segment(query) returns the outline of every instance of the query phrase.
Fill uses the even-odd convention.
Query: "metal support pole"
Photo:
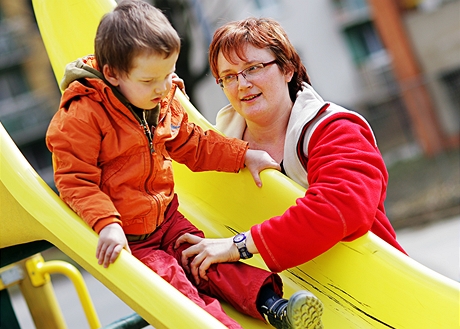
[[[31,282],[35,287],[39,287],[46,283],[49,279],[49,274],[58,273],[65,275],[71,280],[74,285],[81,303],[91,329],[96,329],[101,327],[100,323],[93,304],[82,275],[75,266],[63,261],[50,261],[44,262],[43,258],[39,255],[35,255],[26,261],[26,266]]]
[[[53,289],[49,275],[45,275],[40,285],[38,286],[34,285],[29,275],[25,275],[22,281],[20,281],[19,286],[30,311],[32,318],[37,329],[67,329],[63,316]],[[31,258],[16,263],[23,269],[24,273],[27,273],[26,262],[32,259],[43,259],[41,255],[37,254]]]

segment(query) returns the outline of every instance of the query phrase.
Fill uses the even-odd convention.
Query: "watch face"
[[[239,243],[245,240],[245,238],[246,238],[244,234],[239,234],[235,236],[233,240],[235,244],[236,243]]]

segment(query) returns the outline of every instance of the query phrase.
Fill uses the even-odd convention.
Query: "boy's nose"
[[[156,84],[154,88],[154,92],[158,94],[164,94],[168,92],[172,86],[172,82],[167,80],[166,80],[161,83]]]
[[[159,85],[154,88],[154,92],[157,94],[164,94],[167,89],[168,89],[167,84],[161,84],[163,85]]]

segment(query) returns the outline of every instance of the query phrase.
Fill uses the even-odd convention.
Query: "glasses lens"
[[[227,75],[222,78],[221,78],[223,86],[228,88],[234,86],[237,80],[237,75],[235,75],[231,74],[233,75]]]
[[[243,71],[243,72],[245,76],[250,78],[251,77],[257,76],[261,72],[264,67],[264,64],[261,63],[261,64],[254,65],[250,67]]]
[[[238,75],[241,75],[240,74],[247,80],[254,78],[264,71],[262,70],[267,66],[271,64],[274,64],[275,60],[271,62],[267,63],[262,63],[251,66],[240,72],[236,74],[233,74],[227,75],[219,79],[218,78],[218,82],[222,88],[231,88],[235,86],[238,80]]]

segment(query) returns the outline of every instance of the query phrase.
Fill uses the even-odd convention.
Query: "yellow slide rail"
[[[96,329],[101,327],[100,323],[93,304],[82,275],[78,269],[68,262],[55,260],[45,262],[41,255],[36,255],[29,258],[25,263],[26,269],[32,284],[35,287],[39,287],[44,285],[50,281],[50,274],[58,273],[67,276],[72,282],[76,290],[89,324],[91,329]]]
[[[425,267],[395,250],[371,232],[352,242],[338,244],[326,253],[303,265],[281,273],[287,296],[300,289],[310,289],[321,299],[325,306],[324,323],[326,328],[389,328],[408,329],[459,328],[460,284]],[[94,255],[98,236],[63,203],[30,167],[4,130],[0,128],[0,195],[2,202],[0,213],[1,231],[0,247],[43,239],[48,240],[86,269],[156,328],[224,328],[221,324],[130,255],[123,251],[116,263],[107,270],[99,266]],[[246,230],[253,224],[282,213],[305,193],[304,189],[276,171],[268,170],[262,173],[264,187],[260,189],[255,186],[249,173],[245,170],[238,174],[208,172],[192,173],[184,166],[175,164],[176,190],[179,196],[182,213],[210,236],[230,236],[233,230],[240,231]],[[93,38],[100,17],[116,4],[110,0],[33,0],[37,19],[57,80],[61,79],[65,64],[80,56],[92,53]],[[264,323],[245,317],[227,306],[226,311],[246,328],[268,328]],[[179,92],[178,96],[192,119],[206,129],[211,126]],[[260,257],[255,257],[249,261],[260,268],[265,266]]]
[[[0,269],[1,282],[0,285],[0,290],[16,285],[19,287],[23,297],[27,304],[34,324],[37,329],[67,329],[65,320],[61,310],[49,277],[42,281],[40,285],[34,285],[31,280],[26,267],[26,262],[30,259],[26,258],[22,260],[4,267]],[[17,315],[12,316],[2,304],[1,316],[4,320],[8,326],[17,327],[13,319],[17,319]],[[39,256],[39,253],[31,257],[31,258]]]
[[[113,292],[147,321],[156,328],[183,328],[188,326],[212,329],[225,328],[222,324],[179,292],[127,252],[123,251],[115,264],[106,269],[99,265],[95,256],[97,241],[97,234],[61,201],[54,192],[36,173],[17,148],[1,124],[0,127],[0,199],[2,203],[0,209],[0,248],[46,239],[84,268]]]
[[[41,254],[38,253],[17,262],[6,266],[0,269],[0,291],[14,285],[18,285],[27,304],[35,325],[39,329],[66,329],[65,321],[52,287],[50,274],[61,274],[66,276],[71,280],[74,285],[91,329],[96,329],[101,327],[100,323],[93,304],[82,275],[76,267],[67,262],[54,260],[45,262]]]

